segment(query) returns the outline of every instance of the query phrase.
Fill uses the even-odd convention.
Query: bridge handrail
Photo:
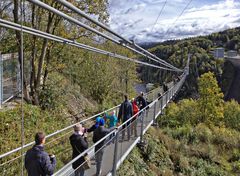
[[[118,105],[106,110],[94,115],[79,122],[75,123],[60,130],[58,130],[46,136],[46,140],[47,139],[54,136],[67,130],[74,127],[75,125],[79,123],[83,123],[87,121],[89,121],[103,114],[119,107],[120,107],[121,104]],[[10,151],[0,155],[0,159],[12,154],[26,148],[35,144],[34,140],[33,142],[28,143],[21,147],[16,148]],[[155,90],[154,88],[152,91],[149,92],[144,95],[148,95],[153,92],[153,90]],[[155,88],[157,89],[159,88]]]
[[[123,127],[123,125],[124,125],[130,121],[135,117],[141,113],[142,112],[146,110],[149,106],[148,104],[146,107],[141,110],[136,114],[129,119],[123,123],[110,133],[104,137],[96,143],[95,143],[89,148],[75,158],[69,162],[63,167],[55,173],[53,174],[55,175],[59,175],[57,174],[61,173],[67,168],[71,165],[72,165],[72,163],[79,159],[79,158],[83,156],[89,152],[93,149],[100,143],[106,139],[112,134],[113,134],[113,132],[117,131]],[[155,102],[155,101],[151,103],[151,104]]]
[[[112,134],[116,132],[120,132],[118,131],[123,128],[123,126],[132,120],[137,116],[142,113],[146,110],[151,107],[162,98],[177,87],[177,89],[181,87],[182,84],[186,77],[184,74],[180,81],[175,84],[170,88],[161,96],[156,99],[144,108],[130,118],[119,126],[114,130],[110,133],[104,137],[96,143],[95,143],[90,147],[82,153],[80,154],[75,158],[69,162],[60,169],[55,173],[54,172],[54,176],[55,176],[61,173],[61,174],[65,173],[68,167],[70,166],[77,160],[81,157],[83,156],[94,149],[98,144],[105,140]],[[176,91],[175,93],[179,90],[174,90]]]

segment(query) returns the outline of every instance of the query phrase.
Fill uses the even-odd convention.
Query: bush
[[[199,111],[197,106],[197,102],[191,99],[186,99],[181,101],[177,104],[175,103],[171,103],[169,107],[166,109],[165,114],[163,117],[159,118],[159,122],[161,126],[178,127],[180,127],[184,125],[190,124],[194,125],[197,124],[198,120],[198,113]]]
[[[212,127],[213,137],[213,143],[220,146],[221,148],[226,149],[231,149],[239,147],[240,143],[240,140],[239,133],[238,133],[234,130],[228,129],[224,127]]]
[[[192,143],[195,139],[193,138],[195,138],[193,132],[193,128],[191,126],[187,125],[186,126],[180,127],[172,131],[172,137],[179,140],[184,140],[184,139],[188,142]]]
[[[232,100],[233,101],[227,102],[225,103],[224,108],[224,122],[226,126],[227,127],[235,129],[239,131],[240,131],[240,106],[236,101]]]
[[[206,143],[210,142],[210,141],[212,137],[212,133],[211,131],[205,124],[201,123],[197,125],[195,129],[195,132],[197,137],[201,142],[205,142]]]

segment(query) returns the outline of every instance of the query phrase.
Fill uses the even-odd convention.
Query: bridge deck
[[[122,132],[120,132],[117,157],[118,162],[117,166],[119,167],[120,165],[133,148],[139,141],[140,140],[141,126],[141,118],[143,117],[143,113],[142,115],[138,117],[137,124],[137,136],[131,135],[131,137],[129,141],[126,140],[127,139],[127,131],[125,135],[125,140],[123,140],[122,139]],[[112,170],[113,162],[114,158],[114,154],[115,144],[111,141],[115,141],[115,137],[110,141],[109,141],[104,150],[103,160],[102,165],[102,174],[100,175],[110,175]],[[144,133],[145,133],[152,123],[155,118],[161,113],[161,101],[156,102],[156,112],[154,117],[154,105],[147,110],[145,111],[144,118],[144,125],[143,123]],[[89,153],[89,155],[91,159],[91,168],[85,171],[85,175],[89,176],[93,176],[96,172],[96,168],[94,156],[94,152],[93,151]],[[70,167],[61,174],[62,175],[73,175],[74,170]],[[162,97],[164,98],[162,99],[163,103],[162,108],[164,108],[168,102],[170,100],[167,100],[167,95]],[[131,124],[130,126],[127,128],[131,128]],[[169,99],[171,98],[170,96]]]

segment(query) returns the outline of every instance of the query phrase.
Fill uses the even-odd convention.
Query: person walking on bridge
[[[98,116],[96,119],[95,124],[94,124],[89,128],[86,130],[88,133],[92,132],[97,128],[99,127],[99,123],[101,118],[101,116]]]
[[[88,147],[87,137],[86,133],[83,132],[85,131],[84,128],[83,129],[82,124],[79,123],[74,126],[74,133],[70,136],[69,140],[72,147],[72,159],[76,158],[78,155],[85,151]],[[72,166],[75,171],[75,176],[84,176],[84,173],[85,171],[82,165],[85,161],[84,156],[82,156],[72,164]]]
[[[116,126],[118,122],[118,119],[116,115],[116,111],[114,110],[109,113],[110,114],[105,113],[104,116],[104,120],[106,120],[104,121],[109,120],[109,128],[117,127]],[[114,135],[115,136],[114,132],[109,138],[109,140],[113,139]],[[111,141],[114,143],[114,140]]]
[[[147,102],[145,98],[144,99],[144,94],[142,91],[138,97],[137,97],[136,101],[138,102],[140,110],[144,109],[147,105]]]
[[[123,103],[121,105],[119,111],[118,117],[118,121],[119,123],[122,118],[122,123],[126,122],[129,119],[133,116],[133,108],[131,103],[128,99],[128,97],[126,94],[124,97],[125,99]],[[127,127],[128,140],[130,140],[130,126],[129,126],[131,122],[129,122],[131,121],[127,122],[127,124],[124,124],[123,127],[122,140],[124,140],[125,135],[125,131]]]
[[[102,118],[101,118],[99,123],[99,127],[98,128],[94,130],[93,135],[93,142],[95,143],[102,139],[103,138],[113,130],[116,128],[109,128],[109,129],[104,127],[105,123],[105,120]],[[103,141],[99,143],[99,144],[95,146],[95,152],[96,168],[96,176],[100,176],[101,174],[101,168],[103,156],[104,150],[105,141],[107,140],[103,140]]]
[[[131,121],[131,133],[132,135],[134,131],[134,136],[137,137],[137,122],[138,118],[137,120],[138,115],[136,115],[139,111],[139,109],[137,105],[137,103],[135,99],[133,99],[132,102],[133,111],[133,115],[135,116]]]
[[[35,136],[35,144],[31,149],[27,151],[25,158],[25,167],[29,176],[41,176],[52,175],[56,166],[56,159],[54,155],[50,155],[46,152],[44,150],[45,138],[45,134],[42,132],[38,132]]]

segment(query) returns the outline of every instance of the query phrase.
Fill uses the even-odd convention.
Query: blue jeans
[[[103,151],[102,149],[95,154],[96,168],[96,176],[100,176],[101,172],[101,168],[103,156],[104,149]]]
[[[85,170],[81,167],[79,168],[75,171],[75,176],[84,176],[84,174]]]
[[[130,138],[131,134],[129,133],[131,133],[130,128],[131,121],[127,122],[127,123],[123,125],[122,132],[122,139],[123,141],[125,136],[125,132],[127,129],[128,140],[130,140]],[[128,120],[129,119],[124,119],[123,123]]]

